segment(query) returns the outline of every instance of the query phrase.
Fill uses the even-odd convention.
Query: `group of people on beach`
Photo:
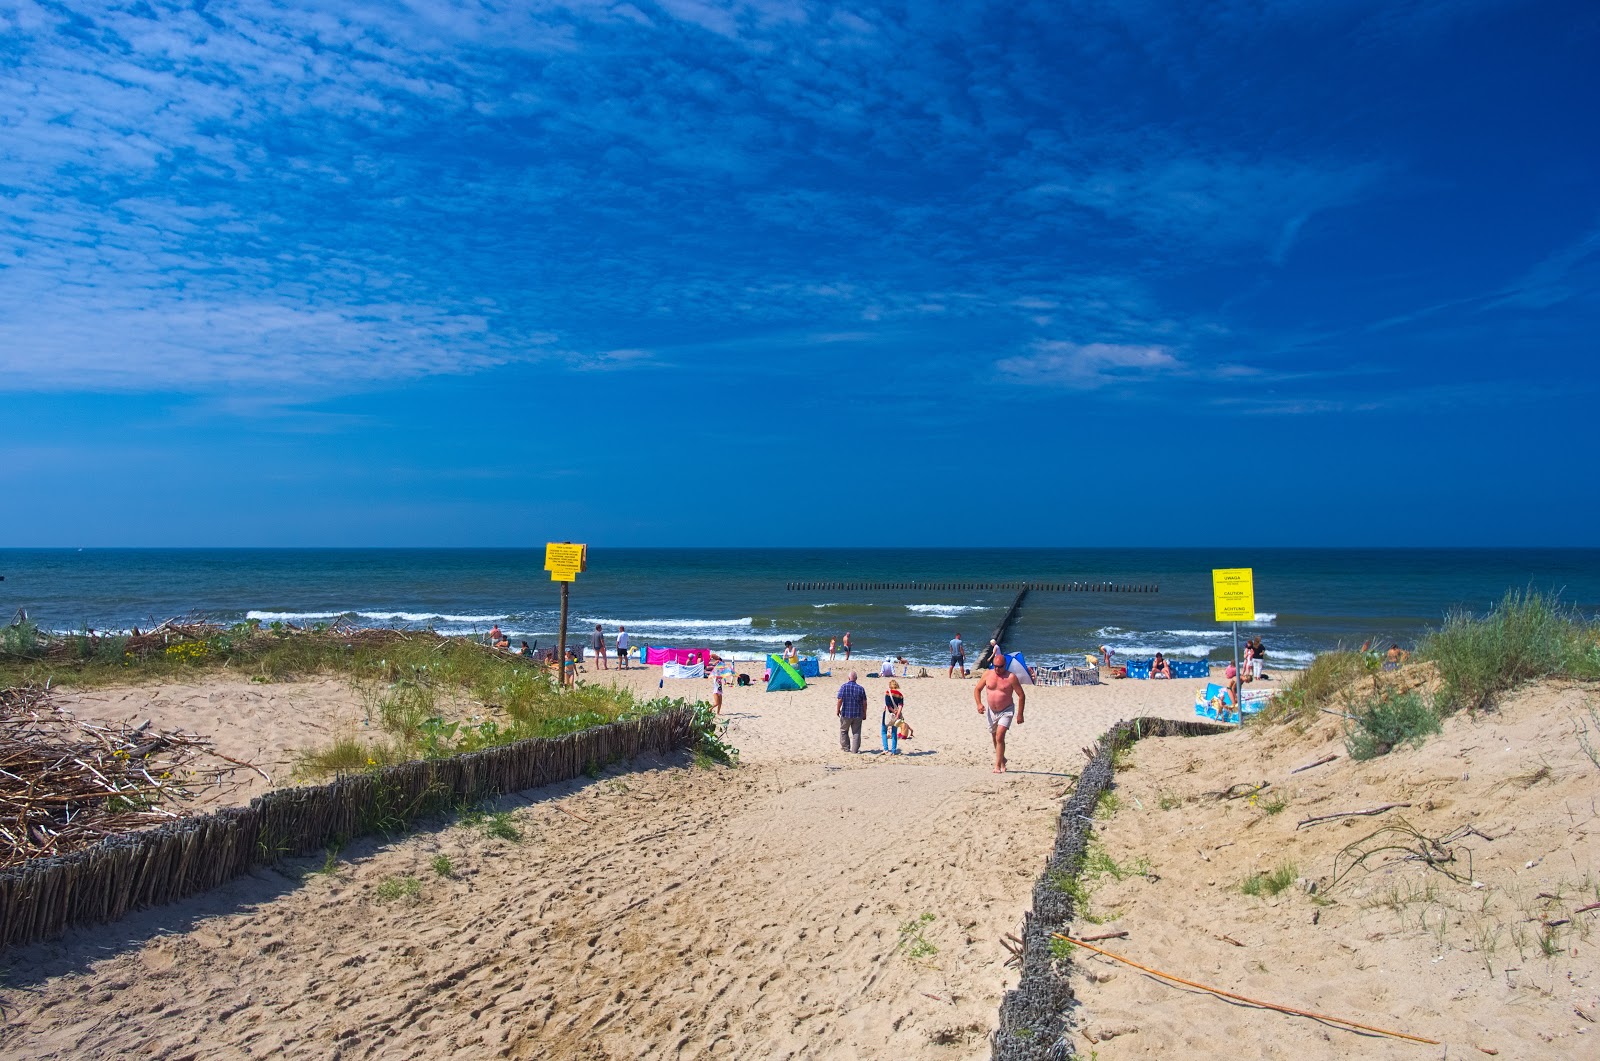
[[[991,667],[983,672],[972,690],[976,711],[986,719],[995,758],[993,773],[1007,773],[1006,740],[1011,726],[1023,724],[1027,692],[1018,676],[1011,671],[1009,657],[995,645]],[[860,753],[862,727],[867,714],[868,694],[860,684],[858,672],[851,670],[836,695],[836,715],[839,721],[840,750],[854,754]],[[913,736],[905,717],[905,697],[897,681],[890,679],[879,719],[883,754],[899,755],[899,739]]]

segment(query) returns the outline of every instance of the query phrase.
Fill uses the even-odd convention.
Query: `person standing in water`
[[[978,713],[986,716],[995,752],[994,773],[1006,773],[1005,740],[1011,724],[1021,725],[1023,721],[1026,694],[1019,679],[1009,671],[1007,656],[996,647],[993,655],[992,670],[986,671],[974,688],[974,698]]]
[[[947,679],[953,675],[954,670],[961,669],[965,677],[964,654],[964,644],[958,631],[950,643],[950,665],[947,671]]]
[[[849,631],[845,631],[842,640],[842,645],[845,661],[848,662],[851,657],[851,636]]]

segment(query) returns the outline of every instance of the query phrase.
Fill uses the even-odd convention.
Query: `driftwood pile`
[[[47,690],[27,687],[0,690],[0,868],[19,866],[35,858],[78,851],[109,836],[145,828],[179,817],[185,806],[207,801],[235,784],[233,773],[249,765],[218,755],[207,739],[195,734],[154,729],[149,721],[140,726],[83,721],[54,705]]]

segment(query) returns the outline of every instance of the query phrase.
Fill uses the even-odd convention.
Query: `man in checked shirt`
[[[867,697],[864,688],[857,683],[857,672],[850,671],[846,682],[841,685],[838,692],[836,713],[840,720],[840,736],[841,750],[859,754],[860,749],[862,724],[866,715]]]

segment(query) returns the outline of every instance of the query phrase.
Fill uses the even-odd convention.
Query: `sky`
[[[834,5],[783,0],[487,3],[464,0],[77,3],[0,0],[0,492],[0,546],[530,545],[557,538],[606,545],[1600,545],[1600,121],[1600,4],[1251,0]]]

